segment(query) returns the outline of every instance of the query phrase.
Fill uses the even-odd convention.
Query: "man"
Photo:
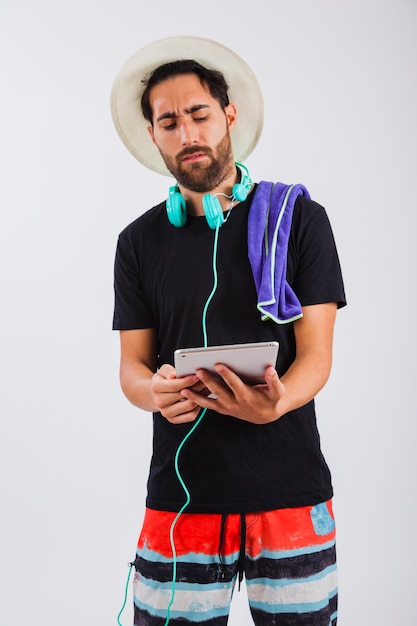
[[[330,473],[321,452],[313,399],[327,381],[331,367],[333,331],[337,308],[345,305],[343,283],[331,229],[324,209],[310,199],[304,187],[286,188],[276,225],[280,243],[276,246],[272,301],[284,300],[287,293],[300,308],[296,315],[265,312],[259,268],[263,257],[262,277],[271,264],[256,242],[271,220],[276,203],[274,187],[263,183],[253,185],[247,170],[240,162],[253,150],[262,128],[262,99],[256,79],[244,61],[233,52],[213,41],[191,37],[179,37],[159,41],[141,50],[126,63],[116,79],[112,94],[113,118],[121,138],[135,157],[149,168],[174,177],[178,183],[169,189],[169,198],[143,214],[120,234],[116,254],[114,328],[121,331],[121,385],[126,396],[135,406],[153,413],[154,425],[153,452],[148,483],[147,507],[135,560],[135,625],[157,626],[190,623],[212,626],[226,625],[234,584],[245,575],[252,618],[256,625],[337,624],[337,594],[334,520],[331,506],[332,490]],[[175,376],[174,351],[179,348],[277,340],[280,346],[276,365],[266,367],[262,384],[249,385],[223,364],[216,364],[216,374],[201,369],[183,378]],[[278,265],[284,273],[278,286]]]

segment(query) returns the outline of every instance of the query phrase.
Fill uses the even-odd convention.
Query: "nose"
[[[198,142],[198,135],[196,127],[192,120],[188,119],[182,119],[179,125],[179,131],[181,143],[185,146],[194,144]]]

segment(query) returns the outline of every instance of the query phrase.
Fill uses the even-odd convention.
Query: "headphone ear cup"
[[[223,224],[224,220],[223,210],[219,201],[218,198],[210,194],[203,195],[202,202],[204,211],[208,224],[210,228],[215,229]]]
[[[182,227],[185,225],[187,218],[186,202],[179,191],[178,184],[169,188],[169,193],[168,197],[166,201],[166,205],[167,215],[170,223],[176,227]]]
[[[233,196],[237,201],[241,202],[245,201],[248,195],[248,190],[246,186],[244,184],[240,183],[236,183],[233,187],[232,192]]]
[[[234,198],[238,201],[242,202],[246,200],[249,193],[252,187],[252,181],[249,172],[247,168],[243,163],[235,162],[237,169],[240,170],[241,178],[240,182],[234,185],[232,191]]]

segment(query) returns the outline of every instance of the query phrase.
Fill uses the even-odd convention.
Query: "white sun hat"
[[[229,87],[229,100],[237,107],[237,123],[231,132],[231,136],[234,158],[240,162],[244,161],[256,146],[262,131],[263,123],[263,96],[257,79],[248,65],[239,55],[229,48],[213,40],[192,36],[176,36],[155,41],[140,49],[123,64],[114,81],[111,93],[111,112],[116,129],[122,141],[135,158],[147,168],[171,177],[157,148],[152,142],[147,129],[149,123],[143,116],[140,103],[141,96],[145,87],[142,82],[159,66],[176,60],[193,59],[208,68],[222,72]]]

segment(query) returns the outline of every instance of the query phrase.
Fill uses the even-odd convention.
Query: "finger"
[[[275,368],[271,366],[266,369],[265,374],[265,381],[268,386],[269,395],[273,395],[278,397],[282,395],[284,389],[284,385],[280,380],[277,372]]]
[[[217,373],[221,378],[227,386],[235,392],[240,389],[245,385],[239,376],[229,368],[223,364],[216,364],[215,367]]]
[[[231,396],[230,392],[222,380],[217,375],[213,375],[204,370],[198,370],[197,375],[203,379],[203,388],[198,392],[193,388],[189,388],[182,390],[181,395],[185,398],[189,399],[194,402],[202,408],[206,408],[221,411],[221,405],[224,405],[220,401],[219,394],[224,401]]]
[[[159,411],[166,410],[170,407],[174,407],[177,403],[183,401],[183,396],[181,396],[180,391],[176,393],[158,393],[154,394],[155,398],[155,402],[157,407]]]
[[[225,393],[230,393],[230,390],[225,382],[222,377],[216,374],[212,374],[206,370],[197,370],[196,374],[201,382],[205,385],[206,390],[204,395],[211,395],[217,398],[221,395],[223,395],[223,397]],[[223,366],[232,376],[236,376],[230,370],[224,366]]]
[[[157,375],[165,379],[175,377],[175,370],[173,366],[169,364],[165,363],[157,370]]]
[[[186,399],[180,395],[180,400],[170,405],[165,406],[160,408],[161,414],[167,419],[176,423],[180,423],[182,421],[189,421],[191,418],[195,420],[195,415],[199,408],[197,404],[190,399]]]
[[[194,375],[192,375],[180,378],[176,378],[175,374],[175,370],[172,372],[168,372],[167,377],[159,375],[159,371],[153,378],[153,391],[157,393],[178,393],[184,388],[200,383],[199,379]]]
[[[193,391],[200,393],[203,391],[207,391],[207,389],[203,382],[199,380],[198,381],[198,382],[190,386],[189,388]]]
[[[188,388],[189,389],[185,389],[180,393],[183,397],[192,402],[200,408],[204,408],[216,410],[220,409],[218,402],[216,394],[209,392],[211,391],[207,388],[202,392],[197,393]]]
[[[169,422],[176,425],[188,423],[195,421],[201,409],[199,406],[192,411],[187,412],[174,417],[168,417],[164,416],[167,420]]]

